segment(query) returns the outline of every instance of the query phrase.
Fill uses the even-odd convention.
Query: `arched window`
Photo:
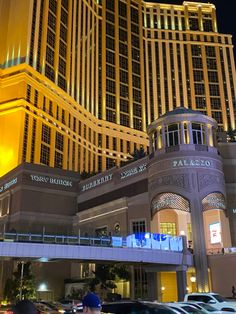
[[[190,212],[190,205],[188,200],[181,196],[177,194],[173,193],[161,193],[154,197],[151,204],[151,212],[153,217],[156,212],[157,212],[164,209],[174,209],[183,211],[188,212]]]
[[[180,124],[178,123],[174,124],[171,124],[166,126],[165,131],[166,141],[166,145],[167,147],[174,146],[180,144]]]

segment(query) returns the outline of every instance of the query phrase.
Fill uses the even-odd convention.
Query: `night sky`
[[[210,0],[208,1],[204,0],[200,0],[198,1],[196,0],[192,2],[213,3],[216,7],[218,25],[218,29],[219,33],[231,34],[233,35],[234,53],[236,56],[236,32],[235,21],[236,17],[235,15],[234,4],[235,0],[233,1],[225,0],[227,1],[221,0]],[[151,0],[153,1],[147,0],[151,2],[163,3],[174,4],[178,4],[182,5],[184,1],[182,0]]]

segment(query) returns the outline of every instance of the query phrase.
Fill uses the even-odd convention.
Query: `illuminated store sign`
[[[209,196],[211,197],[207,197],[208,205],[210,205],[213,209],[215,208],[220,209],[224,209],[226,208],[225,204],[222,199],[216,196],[215,197],[213,196]]]
[[[0,187],[0,193],[4,192],[5,191],[11,187],[12,186],[16,184],[17,182],[17,178],[15,178],[10,181],[6,183]]]
[[[50,177],[46,176],[34,175],[30,175],[32,181],[34,181],[42,183],[57,185],[59,185],[67,187],[72,187],[73,185],[72,181],[63,179]]]
[[[145,169],[146,171],[147,164],[142,164],[142,165],[129,169],[125,171],[121,172],[120,177],[121,175],[121,180],[134,175],[138,173],[143,172]]]
[[[113,175],[111,174],[105,176],[95,180],[89,183],[82,186],[82,192],[90,189],[105,183],[112,180]]]
[[[210,243],[213,244],[220,243],[221,241],[221,227],[219,222],[215,223],[209,225],[210,235]]]
[[[177,160],[173,160],[172,162],[172,166],[175,167],[183,167],[187,166],[194,167],[209,167],[213,166],[211,161],[210,160],[198,159],[179,159]]]

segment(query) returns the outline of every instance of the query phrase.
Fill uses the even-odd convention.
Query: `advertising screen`
[[[221,241],[221,227],[219,222],[215,223],[213,223],[209,225],[210,235],[210,243],[213,244],[220,243]]]

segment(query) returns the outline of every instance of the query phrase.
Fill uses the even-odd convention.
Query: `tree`
[[[28,262],[23,264],[18,262],[16,271],[13,274],[13,278],[7,280],[4,291],[4,298],[10,301],[15,302],[20,299],[20,293],[23,300],[24,299],[32,299],[36,297],[35,280],[31,270],[31,264],[32,263]],[[23,273],[22,270],[22,266],[23,268]]]
[[[236,142],[236,130],[233,130],[230,126],[227,132],[227,134],[229,138],[229,142]]]
[[[133,154],[132,152],[131,155],[133,158],[128,160],[125,162],[123,162],[122,167],[124,164],[124,166],[128,164],[138,160],[147,156],[147,152],[142,148],[144,147],[142,147],[139,149],[134,150]]]
[[[90,279],[88,284],[91,291],[95,291],[98,286],[101,290],[101,291],[104,296],[105,291],[116,288],[117,287],[115,283],[116,280],[124,280],[126,281],[130,279],[130,274],[128,269],[126,265],[120,264],[114,264],[116,265],[108,264],[96,264],[96,268],[94,272],[93,272],[95,276],[94,277]]]
[[[142,147],[139,149],[137,149],[131,154],[133,157],[134,162],[136,160],[138,160],[145,157],[147,154]]]

